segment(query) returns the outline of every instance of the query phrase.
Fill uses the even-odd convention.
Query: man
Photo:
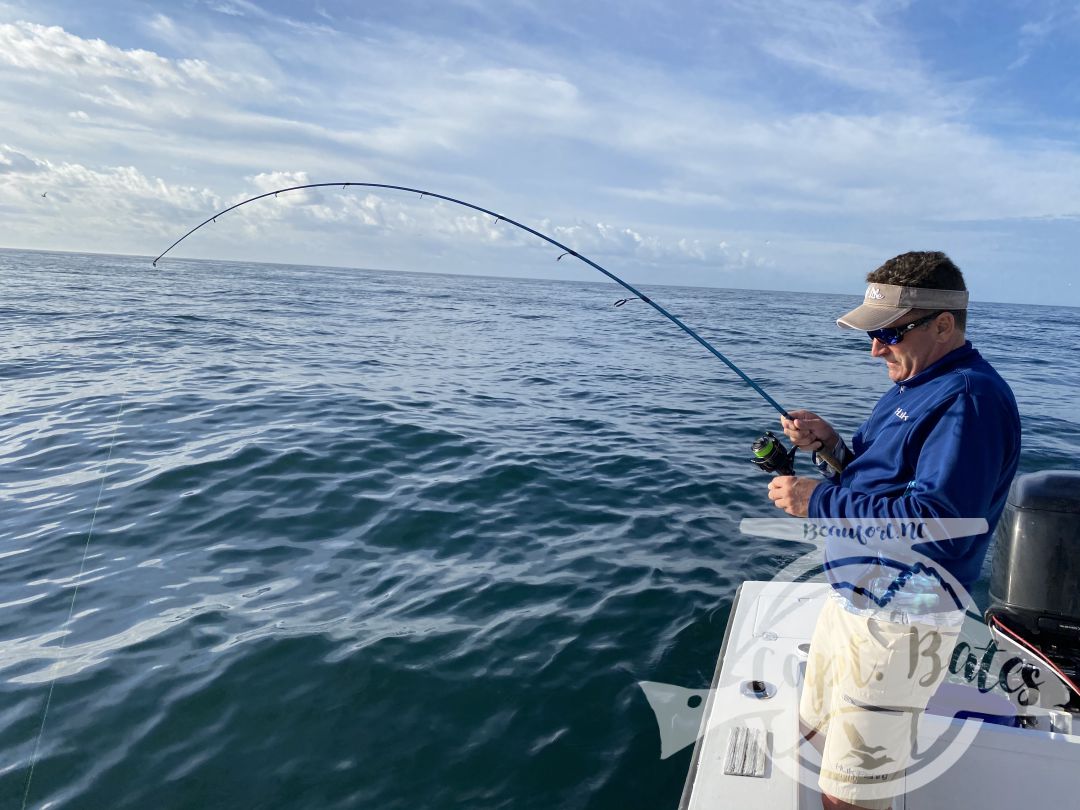
[[[823,481],[795,476],[774,477],[769,486],[769,499],[794,517],[933,522],[941,518],[986,519],[989,530],[975,536],[906,543],[910,552],[942,568],[966,589],[977,579],[995,526],[1000,518],[1019,457],[1021,425],[1011,389],[965,338],[968,293],[960,270],[941,252],[911,252],[893,258],[868,275],[864,303],[837,320],[839,327],[866,331],[871,339],[871,355],[882,359],[894,384],[881,398],[848,446],[829,423],[811,411],[791,411],[792,419],[780,419],[786,435],[801,449],[830,452],[842,470]],[[904,765],[910,762],[916,719],[940,683],[959,629],[957,619],[883,611],[849,580],[835,582],[814,632],[799,712],[807,738],[822,746],[820,782],[824,808],[886,808],[900,791]],[[825,565],[844,556],[840,540],[825,541]],[[902,650],[933,650],[936,656],[906,655]],[[930,670],[911,673],[907,665],[916,660]],[[883,542],[869,553],[885,555]],[[886,554],[895,556],[895,542]]]

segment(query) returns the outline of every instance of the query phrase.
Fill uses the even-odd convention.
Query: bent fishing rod
[[[746,374],[734,363],[694,330],[651,298],[624,280],[587,257],[555,239],[520,222],[477,205],[452,197],[421,189],[397,185],[365,182],[329,182],[298,185],[274,190],[249,198],[223,209],[189,230],[174,242],[152,261],[153,267],[174,248],[205,225],[216,222],[219,217],[245,205],[270,197],[276,197],[280,194],[308,189],[338,187],[343,190],[352,187],[408,192],[444,201],[483,213],[494,218],[495,223],[506,222],[562,250],[557,262],[567,255],[575,257],[626,289],[635,297],[648,304],[701,345],[734,372],[782,416],[790,420],[790,414],[757,383]],[[753,445],[754,462],[765,471],[793,475],[793,464],[796,447],[787,452],[780,441],[769,431]],[[820,458],[839,472],[840,464],[822,448],[816,452]],[[629,299],[622,299],[615,306],[625,304]]]

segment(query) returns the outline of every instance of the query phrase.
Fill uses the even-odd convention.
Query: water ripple
[[[147,286],[144,262],[126,258],[2,252],[7,338],[0,348],[1,466],[0,699],[0,805],[20,801],[48,686],[57,683],[30,792],[33,806],[120,807],[564,807],[672,806],[685,775],[686,758],[659,761],[657,731],[637,680],[707,686],[735,586],[781,567],[798,549],[738,533],[740,518],[767,515],[766,480],[747,460],[749,444],[777,418],[750,390],[663,320],[642,308],[611,309],[611,286],[182,261],[164,264]],[[656,292],[789,407],[814,406],[850,434],[888,383],[861,336],[838,332],[824,313],[848,309],[850,297],[801,295],[673,288]],[[1057,348],[1076,331],[1075,310],[981,305],[971,320],[976,342],[1014,384],[1024,421],[1024,470],[1074,465],[1080,434],[1068,406],[1080,362]],[[783,315],[814,352],[797,357],[759,329],[762,306]]]

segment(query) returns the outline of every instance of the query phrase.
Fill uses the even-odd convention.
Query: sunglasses
[[[868,336],[873,340],[875,339],[887,345],[894,345],[899,344],[907,333],[917,327],[930,322],[945,311],[937,311],[906,325],[889,328],[883,328],[867,332]]]

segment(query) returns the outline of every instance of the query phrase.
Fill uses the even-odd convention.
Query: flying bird
[[[869,754],[875,754],[886,749],[884,746],[868,746],[858,729],[852,725],[844,723],[844,729],[854,749],[865,752]]]
[[[41,197],[44,198],[47,196],[47,192],[45,192],[41,194]]]
[[[851,758],[857,762],[857,767],[866,770],[874,770],[889,762],[896,761],[885,754],[878,756],[878,752],[886,750],[884,746],[869,746],[856,728],[849,724],[845,723],[844,728],[853,749],[845,754],[845,759]]]

